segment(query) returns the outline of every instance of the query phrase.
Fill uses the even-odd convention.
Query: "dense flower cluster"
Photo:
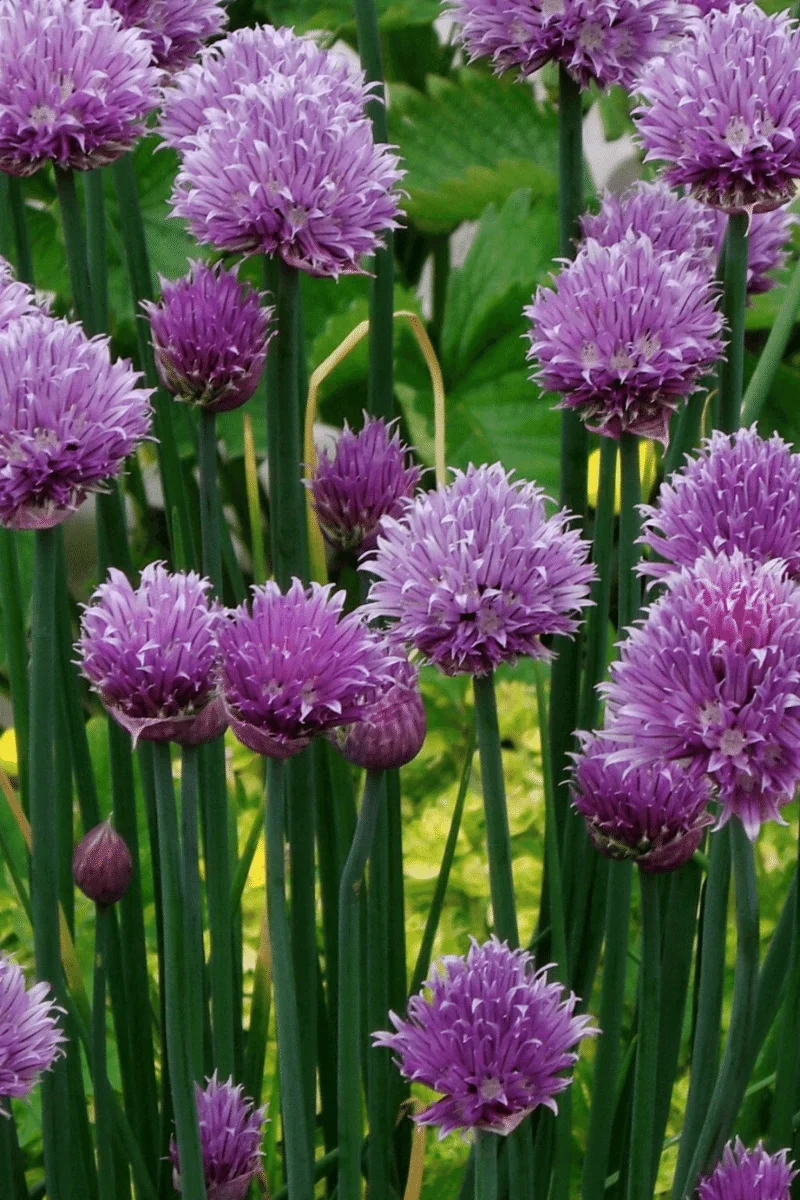
[[[554,288],[540,287],[526,313],[531,322],[529,359],[536,363],[533,377],[545,390],[562,393],[561,407],[578,410],[589,429],[617,439],[624,431],[667,442],[670,417],[680,401],[694,390],[701,376],[720,355],[722,319],[715,305],[713,285],[708,270],[697,266],[694,251],[671,255],[656,252],[648,236],[629,233],[622,240],[606,247],[590,239],[575,259],[554,278]]]
[[[471,59],[490,58],[498,71],[514,69],[527,76],[549,61],[560,62],[585,88],[594,81],[602,88],[616,83],[630,89],[646,61],[663,52],[685,27],[684,7],[672,0],[508,0],[501,5],[494,0],[450,0],[446,9],[462,27],[462,38]]]
[[[662,160],[666,165],[666,178],[673,184],[688,185],[701,200],[728,211],[765,211],[779,206],[792,197],[800,171],[800,38],[794,21],[785,12],[770,17],[754,4],[733,4],[725,11],[712,11],[665,56],[651,60],[636,87],[644,102],[634,112],[647,160]]]
[[[216,636],[222,619],[218,607],[208,601],[209,582],[193,572],[170,574],[161,563],[151,563],[143,570],[139,587],[135,589],[123,573],[112,568],[107,581],[99,586],[83,614],[78,648],[81,668],[114,719],[136,738],[196,745],[209,740],[224,731],[226,723],[223,704],[216,691],[220,652]]]
[[[697,455],[688,459],[685,466],[662,485],[655,506],[643,506],[643,542],[658,557],[642,562],[643,573],[661,578],[677,568],[692,565],[705,551],[730,554],[737,549],[758,564],[779,558],[793,579],[800,579],[800,458],[777,434],[768,440],[761,439],[754,426],[729,435],[715,430]]]
[[[547,657],[541,638],[548,634],[574,634],[587,601],[594,570],[587,561],[588,546],[569,525],[570,515],[564,511],[547,518],[543,491],[535,485],[514,479],[499,463],[455,472],[452,483],[421,495],[409,505],[401,519],[384,518],[376,554],[364,567],[378,578],[371,588],[368,607],[372,615],[393,620],[392,636],[412,646],[446,674],[484,674],[503,662],[523,656]]]
[[[407,500],[413,496],[421,477],[421,468],[409,461],[408,448],[401,443],[399,433],[380,419],[367,416],[362,430],[356,434],[346,424],[332,456],[323,451],[309,484],[320,529],[331,544],[344,548],[374,549],[383,516],[399,517]]]
[[[798,1173],[788,1158],[788,1151],[784,1150],[772,1155],[768,1154],[760,1142],[753,1150],[747,1150],[738,1137],[735,1142],[728,1144],[725,1148],[720,1162],[711,1175],[700,1181],[697,1194],[698,1200],[791,1200],[791,1183]]]
[[[481,946],[473,940],[466,957],[448,956],[435,965],[422,992],[409,1000],[407,1021],[390,1013],[394,1031],[373,1034],[375,1044],[394,1051],[403,1076],[443,1094],[442,1098],[414,1117],[419,1124],[439,1126],[441,1137],[455,1130],[480,1129],[508,1135],[529,1113],[542,1104],[556,1112],[555,1097],[572,1083],[567,1072],[577,1059],[576,1046],[593,1031],[589,1015],[575,1016],[576,996],[565,994],[560,984],[548,981],[546,970],[535,971],[531,955],[493,939]]]
[[[755,838],[763,820],[780,820],[779,808],[790,801],[800,779],[800,589],[787,577],[781,561],[755,565],[737,550],[731,555],[707,555],[669,580],[671,585],[620,645],[620,660],[611,666],[611,681],[601,686],[607,698],[606,731],[622,748],[611,757],[637,765],[674,760],[708,774],[718,790],[722,825],[733,815],[740,817],[750,838]]]
[[[307,590],[296,578],[284,595],[273,581],[253,589],[251,608],[244,604],[233,612],[219,629],[219,640],[222,653],[222,686],[231,729],[243,744],[267,757],[286,758],[302,750],[316,734],[363,720],[392,681],[390,669],[392,660],[383,643],[368,629],[360,612],[342,616],[345,594],[313,583]]]
[[[18,964],[5,954],[0,954],[0,1099],[26,1097],[33,1089],[41,1073],[50,1069],[56,1059],[62,1052],[61,1048],[65,1039],[57,1023],[57,1015],[60,1010],[48,998],[49,984],[41,982],[26,990],[24,974]],[[0,1120],[6,1116],[0,1108]]]
[[[125,459],[148,434],[150,421],[149,391],[138,387],[139,377],[126,361],[111,362],[107,338],[87,339],[80,326],[39,314],[13,320],[5,330],[0,347],[0,522],[11,528],[45,528],[62,522],[91,492],[101,490],[106,482],[121,471]]]
[[[0,0],[0,169],[12,175],[30,175],[49,161],[63,168],[89,169],[109,163],[124,153],[143,132],[147,116],[158,104],[159,71],[152,63],[151,43],[137,29],[125,29],[118,14],[106,4],[97,5],[87,0]]]
[[[630,233],[648,235],[656,251],[668,251],[674,254],[691,253],[697,266],[713,270],[723,241],[727,222],[724,214],[703,204],[689,195],[681,196],[662,181],[648,182],[639,181],[620,196],[608,193],[604,196],[599,213],[585,215],[580,222],[583,235],[607,246],[623,240]],[[784,208],[753,214],[748,231],[748,265],[747,288],[749,294],[765,292],[776,284],[772,273],[784,265],[795,216]]]
[[[220,101],[202,108],[202,123],[193,136],[183,141],[181,168],[176,179],[172,200],[175,214],[187,220],[197,240],[224,250],[281,256],[287,264],[314,275],[333,276],[361,271],[361,257],[374,253],[381,244],[381,235],[397,226],[398,198],[395,187],[401,176],[398,159],[388,146],[374,143],[371,123],[363,109],[370,90],[361,82],[361,105],[354,103],[355,81],[343,78],[338,59],[328,51],[313,76],[306,67],[292,71],[293,54],[279,59],[256,81],[244,81]],[[271,49],[275,31],[268,28],[257,31]]]
[[[242,1087],[233,1085],[233,1081],[219,1082],[215,1073],[207,1082],[205,1088],[195,1085],[195,1090],[207,1200],[244,1200],[253,1177],[261,1171],[261,1139],[267,1108],[256,1108],[251,1100],[244,1096]],[[180,1191],[180,1163],[177,1145],[173,1138],[170,1147],[176,1189]]]
[[[167,71],[175,71],[185,67],[193,60],[208,39],[222,32],[227,21],[227,15],[222,0],[109,0],[110,5],[121,15],[126,27],[139,27],[151,43],[154,62]],[[98,7],[105,0],[93,0]]]
[[[181,400],[197,404],[210,411],[225,412],[241,406],[253,395],[262,374],[272,330],[273,309],[262,305],[260,294],[237,280],[236,272],[191,261],[189,275],[175,282],[161,280],[162,298],[159,304],[143,304],[150,320],[156,364],[164,387]]]
[[[615,760],[612,754],[613,745],[601,737],[587,736],[582,739],[581,752],[576,758],[572,784],[573,803],[585,820],[591,840],[599,851],[614,859],[634,859],[642,870],[658,873],[676,869],[689,859],[701,843],[705,828],[714,821],[708,811],[711,789],[709,779],[673,762],[656,762],[635,766]]]

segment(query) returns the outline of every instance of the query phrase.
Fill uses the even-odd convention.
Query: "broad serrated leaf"
[[[502,203],[520,187],[528,187],[536,197],[555,205],[558,186],[558,125],[555,110],[537,101],[531,88],[472,69],[466,69],[451,78],[429,77],[425,94],[402,85],[392,86],[389,119],[390,139],[399,145],[407,172],[403,185],[409,194],[404,206],[412,222],[424,232],[447,233],[464,221],[479,218],[488,203]]]

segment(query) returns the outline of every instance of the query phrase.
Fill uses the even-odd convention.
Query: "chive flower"
[[[109,480],[121,473],[125,459],[147,438],[150,424],[150,391],[139,387],[140,377],[126,360],[111,361],[108,338],[88,339],[79,325],[40,314],[11,321],[0,340],[0,522],[11,529],[46,528],[59,524],[82,503],[88,493],[102,491]]]
[[[461,39],[471,60],[489,58],[498,72],[513,70],[526,77],[550,61],[562,64],[584,88],[595,82],[601,89],[617,83],[630,90],[645,62],[664,51],[685,26],[680,6],[665,0],[537,0],[507,0],[501,5],[492,0],[450,0],[444,10],[461,26]]]
[[[670,590],[660,597],[620,644],[620,659],[611,666],[611,681],[600,686],[606,697],[606,734],[621,746],[610,758],[636,766],[657,761],[676,762],[710,776],[721,807],[719,826],[736,815],[754,841],[764,820],[781,821],[780,808],[790,801],[800,781],[800,590],[787,576],[782,561],[754,564],[738,550],[729,556],[708,554],[670,579]]]
[[[74,883],[89,899],[104,907],[117,903],[126,893],[133,877],[133,863],[129,849],[124,839],[114,830],[109,821],[105,821],[88,831],[75,848],[73,855],[72,870]]]
[[[0,1098],[21,1098],[30,1094],[36,1085],[41,1074],[51,1068],[56,1059],[62,1055],[65,1038],[57,1022],[57,1016],[61,1011],[49,997],[49,985],[42,981],[27,989],[24,973],[15,960],[0,952]],[[7,1117],[0,1106],[0,1119]]]
[[[657,252],[648,236],[630,234],[608,247],[589,239],[573,262],[564,264],[551,287],[540,287],[525,312],[531,323],[528,359],[535,364],[532,377],[544,390],[561,393],[560,408],[577,410],[590,430],[617,439],[626,432],[667,442],[671,415],[722,353],[722,318],[716,306],[714,285],[708,270],[698,266],[693,251],[672,255]]]
[[[253,1101],[244,1096],[242,1086],[234,1086],[232,1079],[220,1083],[215,1072],[203,1088],[195,1084],[195,1090],[207,1200],[244,1200],[253,1178],[261,1172],[263,1126],[266,1120],[266,1107],[255,1108]],[[173,1165],[173,1180],[176,1190],[181,1191],[179,1153],[174,1137],[170,1143],[170,1155]]]
[[[642,506],[642,541],[657,557],[642,561],[641,573],[661,579],[676,569],[691,565],[705,552],[730,554],[737,549],[757,564],[781,559],[790,578],[800,581],[800,458],[776,433],[768,440],[760,438],[755,425],[729,434],[715,430],[695,456],[688,457],[684,467],[661,485],[655,506]]]
[[[153,59],[158,67],[171,72],[184,68],[195,58],[206,41],[222,32],[227,21],[227,13],[221,0],[109,0],[110,6],[120,14],[126,28],[139,28],[151,44]],[[94,0],[98,8],[105,0]]]
[[[646,873],[661,873],[677,869],[690,859],[701,843],[706,827],[714,822],[708,808],[711,797],[711,786],[708,778],[675,762],[654,762],[636,766],[613,760],[612,744],[596,735],[583,735],[581,742],[581,753],[576,755],[572,783],[572,798],[574,806],[584,819],[592,844],[608,858],[633,860]]]
[[[390,672],[392,658],[379,638],[366,625],[362,610],[342,616],[346,593],[313,583],[307,590],[297,578],[284,594],[272,580],[252,590],[251,605],[243,604],[223,620],[218,633],[222,659],[221,677],[226,711],[232,731],[245,746],[267,757],[285,759],[301,751],[316,735],[363,720],[393,681]]]
[[[210,582],[193,572],[170,574],[162,563],[150,563],[143,571],[137,589],[120,570],[112,568],[106,581],[98,587],[83,612],[78,650],[81,670],[100,697],[109,714],[137,740],[174,741],[182,745],[199,745],[223,733],[227,723],[218,689],[219,651],[217,637],[222,618],[218,606],[208,601]]]
[[[585,1037],[598,1031],[590,1028],[591,1016],[575,1014],[577,998],[547,978],[547,968],[536,971],[531,955],[492,938],[482,946],[472,939],[467,956],[447,956],[434,965],[422,991],[409,999],[407,1020],[389,1013],[394,1031],[373,1033],[374,1045],[392,1050],[401,1073],[409,1081],[422,1083],[443,1096],[413,1118],[418,1124],[438,1126],[440,1139],[456,1130],[484,1130],[504,1135],[511,1133],[528,1114],[541,1105],[557,1112],[556,1096],[572,1083],[568,1073],[578,1057],[576,1048]]]
[[[697,1192],[698,1200],[791,1200],[791,1182],[799,1175],[792,1162],[788,1160],[789,1150],[782,1150],[774,1154],[768,1154],[760,1141],[753,1150],[747,1150],[739,1138],[728,1144],[724,1149],[720,1163],[710,1175],[700,1181]]]
[[[50,161],[58,167],[88,170],[110,163],[126,152],[144,131],[148,115],[158,105],[160,74],[151,61],[151,43],[136,29],[125,29],[119,15],[104,2],[98,6],[90,0],[0,0],[0,171],[26,177]]]
[[[403,511],[406,501],[413,496],[422,475],[421,468],[410,461],[408,447],[402,444],[396,428],[381,419],[365,415],[365,423],[360,433],[354,433],[346,423],[333,454],[321,453],[309,485],[316,515],[323,534],[330,544],[345,550],[360,549],[366,551],[374,549],[383,516],[398,517]]]
[[[785,12],[770,16],[752,4],[733,4],[725,11],[716,10],[692,24],[690,31],[668,53],[650,60],[636,87],[643,101],[633,112],[647,161],[658,160],[665,164],[665,176],[670,183],[689,186],[698,199],[728,212],[770,210],[792,198],[800,171],[800,38],[795,21]]]
[[[390,666],[391,682],[367,716],[354,724],[335,728],[329,736],[332,742],[348,761],[368,770],[386,770],[397,769],[413,760],[422,749],[427,731],[426,713],[419,686],[418,670],[406,658],[400,658]]]
[[[218,413],[235,409],[246,403],[256,390],[264,368],[268,344],[274,331],[272,327],[273,309],[261,305],[262,295],[247,285],[239,282],[234,271],[195,261],[190,263],[190,273],[174,283],[161,279],[162,300],[157,304],[146,301],[143,305],[150,321],[156,365],[164,387],[178,399]]]
[[[10,264],[0,255],[0,331],[4,330],[12,321],[19,317],[39,314],[44,310],[37,304],[32,289],[26,284],[17,280]]]
[[[589,603],[589,588],[595,573],[588,560],[588,545],[570,525],[572,516],[565,510],[547,517],[544,493],[537,485],[514,479],[499,463],[455,471],[451,484],[418,495],[400,519],[384,518],[375,556],[364,563],[364,569],[377,577],[371,588],[367,607],[373,617],[387,618],[392,622],[391,637],[413,648],[445,674],[486,674],[502,662],[512,662],[520,657],[549,658],[541,638],[554,634],[573,634],[579,627],[582,611]]]

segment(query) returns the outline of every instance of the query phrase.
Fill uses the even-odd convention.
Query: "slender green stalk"
[[[202,534],[202,564],[204,573],[211,581],[217,596],[222,597],[222,561],[220,539],[220,506],[217,475],[217,447],[216,414],[202,406],[199,413],[199,453],[201,530]]]
[[[640,531],[640,520],[637,507],[641,502],[641,489],[639,469],[639,450],[638,439],[635,435],[622,434],[620,440],[621,478],[621,505],[619,537],[618,626],[620,632],[635,621],[639,609],[641,594],[641,585],[634,571],[640,555],[636,541]]]
[[[267,893],[277,1031],[277,1036],[286,1167],[290,1200],[313,1200],[312,1158],[310,1154],[302,1082],[300,1040],[289,924],[286,909],[284,843],[286,774],[285,762],[269,758],[267,766],[267,796],[265,826],[267,869]]]
[[[661,956],[659,876],[647,873],[639,869],[642,928],[642,950],[639,975],[638,1024],[628,1185],[628,1200],[651,1200],[653,1188],[653,1141],[659,1035],[660,992],[661,988]]]
[[[199,752],[197,747],[183,746],[182,754],[180,798],[181,836],[181,887],[183,904],[184,972],[184,990],[186,998],[186,1025],[191,1071],[196,1082],[203,1083],[204,985],[203,913],[199,861],[198,809],[199,775]]]
[[[381,811],[385,804],[384,772],[367,771],[364,793],[353,842],[341,876],[339,900],[339,1009],[337,1086],[339,1121],[339,1153],[338,1200],[360,1200],[361,1184],[362,1118],[360,1044],[360,892],[365,869]]]
[[[11,1104],[7,1099],[4,1113],[0,1115],[0,1192],[5,1200],[28,1200],[28,1192],[21,1166],[20,1155],[14,1118],[10,1111]]]
[[[800,899],[800,889],[796,888],[789,971],[780,1029],[776,1081],[770,1128],[770,1140],[775,1149],[791,1146],[793,1141],[793,1119],[798,1091],[798,1074],[797,1047],[800,1042]],[[800,862],[800,829],[798,835],[798,862]]]
[[[517,947],[519,940],[513,882],[511,847],[495,689],[494,676],[492,672],[473,678],[476,726],[481,769],[494,931],[501,940],[507,940],[512,947]]]
[[[617,441],[604,437],[601,441],[598,492],[595,517],[592,559],[598,575],[592,589],[591,598],[594,605],[589,611],[586,641],[586,663],[580,713],[580,728],[591,729],[596,726],[600,700],[595,687],[605,673],[607,650],[609,611],[612,576],[612,557],[614,537],[614,518],[617,459]]]
[[[184,1023],[184,957],[181,914],[180,867],[180,847],[169,743],[157,742],[152,746],[160,857],[164,946],[164,963],[166,1022],[166,1037],[181,1179],[181,1193],[185,1200],[205,1200],[206,1193],[193,1078],[187,1052]]]
[[[758,418],[792,334],[800,305],[800,261],[795,267],[780,309],[776,317],[744,396],[742,412],[742,424],[748,426]]]
[[[747,285],[748,235],[749,215],[745,213],[733,213],[728,218],[725,248],[725,262],[722,307],[728,328],[728,343],[719,367],[720,409],[720,427],[727,432],[733,432],[739,427],[742,401],[744,354],[744,327]]]
[[[668,450],[664,460],[664,476],[668,476],[683,465],[684,457],[699,444],[703,414],[708,397],[707,388],[703,386],[691,396],[680,412],[674,434],[671,436]],[[712,379],[706,382],[712,390],[717,384]]]
[[[16,546],[13,534],[3,527],[0,531],[0,603],[2,607],[3,627],[7,659],[19,769],[20,793],[24,811],[28,812],[29,787],[28,782],[29,702],[26,640],[25,636],[26,622],[23,609],[20,574]]]
[[[696,1027],[692,1049],[690,1080],[671,1200],[682,1200],[687,1190],[686,1184],[689,1168],[710,1102],[718,1067],[723,991],[728,898],[731,867],[731,844],[728,835],[711,834],[709,870],[706,882],[700,953]]]
[[[100,169],[83,173],[84,197],[86,216],[88,265],[90,285],[96,329],[100,330],[108,328],[108,304],[107,241],[104,184],[104,175]]]
[[[71,168],[54,168],[57,193],[61,214],[70,283],[76,314],[89,335],[98,331],[94,313],[88,262],[88,252],[86,238],[74,173]]]
[[[388,1010],[403,1011],[408,993],[408,967],[406,943],[406,925],[401,774],[399,770],[393,769],[386,772],[387,850],[388,864],[387,897],[388,919],[388,950],[387,961],[388,983]],[[410,1097],[410,1084],[387,1062],[389,1081],[387,1100],[387,1135],[394,1143],[395,1166],[399,1179],[400,1191],[404,1189],[410,1164],[412,1144],[412,1126],[410,1121],[398,1121],[398,1115]]]
[[[386,788],[384,777],[382,796],[371,852],[367,901],[366,1009],[369,1029],[380,1028],[390,1007],[389,998],[388,947],[389,933],[388,908],[389,867],[388,858],[388,819],[386,809]],[[369,1193],[376,1196],[390,1195],[393,1123],[389,1107],[392,1078],[391,1054],[388,1050],[369,1045],[366,1058],[367,1078],[367,1109],[369,1132],[367,1151],[367,1168]],[[344,1010],[340,997],[340,1029]]]
[[[15,251],[17,277],[23,282],[34,285],[34,267],[25,209],[24,185],[22,179],[15,177],[8,177],[8,192]]]
[[[312,751],[307,749],[286,764],[290,799],[288,815],[288,832],[290,845],[291,899],[290,918],[298,1019],[303,1035],[301,1046],[302,1073],[306,1111],[306,1128],[310,1138],[309,1151],[313,1155],[313,1136],[316,1114],[317,974],[318,968],[315,869],[315,813],[316,801]]]
[[[497,1135],[488,1132],[477,1131],[474,1145],[475,1155],[475,1200],[498,1200],[498,1142]]]
[[[112,1147],[112,1133],[110,1097],[110,1087],[107,1072],[106,1033],[106,987],[111,911],[106,905],[96,905],[94,977],[92,1019],[92,1077],[94,1092],[94,1106],[100,1200],[115,1200],[116,1193]]]
[[[759,912],[754,850],[739,818],[733,818],[729,824],[736,904],[737,948],[731,1016],[723,1059],[687,1176],[684,1192],[691,1194],[699,1175],[717,1161],[730,1135],[747,1086],[749,1063],[749,1045],[753,1032],[757,1000],[759,961]]]

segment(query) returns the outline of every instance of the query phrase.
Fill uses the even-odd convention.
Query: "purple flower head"
[[[0,256],[0,330],[4,330],[12,321],[22,316],[35,315],[44,311],[36,302],[33,292],[27,284],[17,281],[9,263]]]
[[[721,807],[720,826],[736,815],[754,840],[764,820],[781,821],[779,808],[790,801],[800,778],[800,588],[785,576],[784,563],[777,561],[757,566],[737,550],[730,556],[708,554],[670,579],[671,586],[620,645],[620,661],[611,665],[612,680],[601,687],[607,698],[606,733],[623,747],[610,757],[634,765],[671,760],[708,774],[717,790]]]
[[[225,1083],[218,1082],[216,1071],[203,1088],[195,1087],[207,1200],[245,1200],[252,1178],[261,1171],[261,1143],[263,1126],[266,1119],[266,1107],[255,1109],[253,1101],[245,1097],[241,1086],[234,1086],[231,1078]],[[177,1146],[173,1138],[169,1147],[174,1170],[174,1187],[180,1192],[180,1164]]]
[[[368,716],[352,725],[335,729],[328,737],[349,761],[363,768],[374,770],[396,769],[413,760],[422,749],[427,729],[426,713],[420,690],[417,670],[406,658],[400,658],[390,668],[392,683],[381,696]]]
[[[26,991],[24,975],[19,965],[11,958],[0,952],[0,1098],[20,1098],[28,1095],[34,1088],[40,1075],[51,1068],[54,1062],[63,1052],[61,1048],[65,1039],[57,1023],[57,1014],[61,1011],[48,997],[49,985],[41,981]],[[4,1115],[0,1108],[0,1120]]]
[[[133,863],[129,849],[123,838],[114,830],[109,821],[105,821],[88,831],[75,848],[72,865],[73,879],[77,887],[90,899],[99,905],[106,906],[117,903],[126,893],[133,877]]]
[[[737,549],[757,564],[782,559],[789,577],[800,582],[800,457],[776,434],[767,442],[759,436],[755,425],[731,435],[716,430],[695,457],[688,458],[684,467],[661,486],[656,506],[643,506],[643,541],[662,561],[650,560],[642,563],[641,572],[659,579],[678,568],[690,566],[705,552],[730,554]]]
[[[645,61],[664,52],[686,24],[681,5],[670,0],[508,0],[500,5],[496,0],[449,0],[445,8],[462,27],[462,38],[470,59],[490,58],[498,72],[515,69],[528,76],[549,61],[561,63],[584,88],[594,81],[601,87],[619,84],[630,90]]]
[[[699,847],[705,828],[714,821],[707,807],[711,798],[711,786],[707,777],[672,762],[656,762],[635,766],[613,760],[610,755],[612,747],[602,736],[582,735],[580,755],[576,755],[572,786],[573,804],[584,819],[592,842],[600,852],[613,859],[633,859],[642,870],[653,874],[674,870],[686,862]]]
[[[86,170],[110,163],[125,153],[143,132],[147,116],[158,104],[159,71],[151,62],[151,45],[137,29],[125,29],[119,16],[108,4],[97,5],[89,0],[0,0],[0,169],[12,175],[29,176],[50,160],[59,167]]]
[[[222,658],[222,683],[229,722],[236,737],[249,748],[268,757],[287,758],[301,751],[316,734],[363,720],[393,680],[390,671],[392,660],[382,642],[367,628],[361,612],[342,616],[345,594],[314,583],[306,590],[297,578],[284,595],[273,581],[254,588],[250,610],[245,604],[233,611],[218,631]]]
[[[414,1118],[419,1124],[439,1126],[441,1138],[456,1130],[479,1129],[508,1135],[532,1110],[543,1105],[557,1112],[555,1097],[572,1083],[568,1072],[578,1057],[575,1049],[583,1038],[594,1032],[588,1015],[575,1016],[576,996],[565,994],[560,984],[548,981],[546,969],[535,971],[531,955],[492,938],[481,947],[473,939],[466,957],[446,956],[435,965],[421,993],[410,998],[407,1021],[390,1012],[394,1031],[373,1033],[374,1044],[394,1051],[402,1076],[443,1093],[443,1097]]]
[[[587,561],[588,546],[569,524],[571,517],[565,510],[547,518],[544,493],[534,484],[516,480],[498,463],[455,472],[451,484],[420,495],[409,505],[401,519],[384,518],[376,555],[364,567],[378,578],[371,588],[368,606],[373,616],[393,619],[392,637],[413,647],[446,674],[485,674],[502,662],[516,660],[519,656],[548,657],[541,636],[576,632],[582,611],[587,606],[594,569]]]
[[[325,537],[331,544],[345,549],[360,548],[366,551],[374,549],[383,516],[400,517],[407,500],[414,495],[422,474],[421,468],[409,461],[408,448],[401,443],[398,431],[381,419],[366,417],[362,430],[356,435],[346,424],[332,457],[322,452],[309,484],[318,521]]]
[[[261,295],[246,284],[239,283],[235,272],[192,261],[189,275],[175,282],[161,280],[162,298],[160,304],[144,303],[151,327],[156,364],[164,387],[179,399],[199,405],[211,412],[225,412],[239,407],[248,401],[257,387],[266,359],[267,347],[273,332],[271,328],[273,309],[261,305]]]
[[[701,17],[707,15],[714,10],[727,11],[735,0],[691,0],[692,7],[695,8]]]
[[[792,1162],[788,1161],[788,1149],[771,1155],[765,1151],[761,1142],[752,1150],[747,1150],[738,1138],[733,1142],[726,1145],[720,1162],[711,1175],[700,1181],[697,1193],[698,1200],[791,1200],[791,1182],[798,1174]]]
[[[112,568],[107,581],[98,587],[83,614],[78,648],[81,669],[115,720],[137,740],[174,741],[183,745],[198,745],[219,735],[227,725],[223,704],[218,692],[219,648],[217,638],[222,619],[218,606],[208,601],[209,581],[192,572],[170,574],[162,563],[151,563],[143,570],[138,588],[134,588],[122,572]]]
[[[365,84],[363,76],[354,72],[344,57],[319,48],[312,40],[298,37],[290,28],[259,27],[239,29],[202,53],[201,60],[174,77],[164,95],[159,130],[167,145],[182,152],[192,147],[194,138],[216,111],[225,107],[227,98],[239,94],[247,87],[265,84],[275,74],[300,81],[339,106],[349,105],[355,119],[360,119],[372,89]]]
[[[9,528],[46,528],[60,523],[92,492],[101,491],[109,479],[119,474],[126,459],[148,435],[150,422],[150,390],[138,387],[140,377],[124,359],[111,363],[108,338],[87,339],[80,325],[42,315],[22,317],[9,323],[0,342],[0,521]]]
[[[128,28],[138,27],[151,44],[153,58],[157,66],[168,71],[177,71],[191,63],[207,40],[221,33],[227,22],[227,14],[221,0],[109,0],[110,5],[121,15],[124,25]],[[98,8],[105,0],[92,0]]]
[[[725,11],[712,11],[702,20],[694,22],[688,34],[664,56],[651,60],[636,87],[644,102],[633,112],[647,160],[664,160],[668,182],[688,185],[700,200],[727,211],[765,211],[780,206],[794,195],[796,178],[800,177],[800,38],[794,21],[785,13],[769,16],[754,4],[733,4]]]
[[[693,252],[671,255],[656,252],[648,236],[628,233],[622,241],[605,247],[590,239],[572,263],[566,264],[554,280],[554,288],[540,287],[525,312],[531,322],[529,360],[537,364],[531,377],[546,390],[563,394],[559,407],[576,410],[591,430],[617,439],[624,431],[667,442],[670,417],[681,401],[695,390],[700,377],[721,354],[722,318],[715,305],[714,285],[707,269],[697,266]]]

